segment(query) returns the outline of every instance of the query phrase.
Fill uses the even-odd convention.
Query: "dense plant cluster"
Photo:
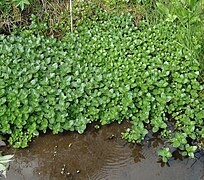
[[[178,35],[180,30],[173,24],[161,23],[151,27],[146,26],[145,23],[140,23],[140,27],[134,26],[132,15],[109,15],[104,13],[81,25],[72,33],[67,34],[63,39],[59,40],[55,38],[38,35],[34,35],[32,29],[23,31],[19,35],[0,36],[0,134],[10,134],[9,142],[15,147],[26,147],[28,142],[35,136],[50,129],[56,134],[65,130],[76,131],[83,134],[87,124],[93,121],[99,121],[103,124],[108,124],[114,121],[120,122],[126,119],[131,119],[132,127],[122,134],[130,142],[141,142],[149,131],[160,132],[167,140],[164,149],[159,152],[165,162],[169,156],[169,148],[174,147],[184,151],[185,155],[193,156],[194,151],[199,147],[198,140],[204,138],[204,128],[203,97],[200,92],[203,88],[197,80],[199,73],[199,63],[187,49],[180,45]]]
[[[12,10],[12,5],[18,7],[22,10],[24,10],[25,6],[30,5],[30,0],[8,0],[10,1],[6,0],[1,0],[0,4],[0,8],[2,12],[2,13],[6,13],[10,12],[11,8]]]
[[[184,0],[175,0],[169,1],[167,4],[166,2],[161,0],[161,1],[156,3],[156,6],[157,5],[155,9],[157,12],[157,16],[158,16],[165,21],[173,22],[173,21],[177,23],[178,25],[182,26],[181,37],[182,43],[186,48],[191,49],[191,50],[198,58],[201,65],[201,72],[203,76],[204,66],[204,60],[203,56],[204,52],[204,20],[204,15],[203,11],[204,7],[204,1],[202,0],[190,0],[192,1]],[[186,32],[184,33],[184,35],[182,31]]]

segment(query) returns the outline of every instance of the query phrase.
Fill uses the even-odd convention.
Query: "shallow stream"
[[[90,125],[84,134],[81,135],[75,132],[68,132],[57,135],[48,134],[42,135],[31,143],[29,148],[17,150],[10,148],[4,149],[4,151],[11,154],[15,154],[15,160],[10,164],[10,168],[7,174],[7,180],[87,180],[204,180],[204,158],[203,154],[198,154],[196,159],[182,159],[180,155],[175,153],[175,158],[170,161],[168,165],[165,165],[159,162],[159,158],[156,153],[157,148],[163,142],[155,137],[150,137],[148,141],[141,145],[127,143],[126,141],[121,139],[121,132],[125,130],[128,126],[126,122],[121,125],[114,123],[113,124],[104,126],[98,130],[94,128],[94,125]]]

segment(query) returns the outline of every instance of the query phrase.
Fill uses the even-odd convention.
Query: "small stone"
[[[80,173],[80,170],[75,171],[78,173]]]
[[[115,138],[115,135],[113,134],[107,139],[111,139]]]
[[[72,145],[72,143],[70,143],[68,147],[71,147]]]

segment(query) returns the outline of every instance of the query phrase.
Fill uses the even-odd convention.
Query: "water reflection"
[[[160,163],[157,163],[158,159],[155,148],[163,142],[155,137],[149,137],[149,143],[145,143],[143,146],[135,144],[130,144],[120,138],[120,133],[129,126],[128,122],[121,125],[115,124],[105,126],[98,130],[94,129],[91,124],[85,134],[81,135],[69,132],[58,135],[46,134],[48,135],[43,135],[32,142],[29,148],[22,150],[9,149],[9,153],[15,153],[15,160],[11,165],[8,175],[8,180],[65,180],[69,179],[84,180],[88,179],[95,180],[107,179],[108,180],[145,180],[149,179],[154,180],[161,180],[165,179],[170,180],[184,180],[197,180],[201,179],[204,173],[204,159],[201,155],[198,160],[184,159],[183,162],[179,154],[175,154],[176,159],[169,162],[170,167],[166,166],[162,168]]]
[[[132,147],[132,152],[131,156],[134,160],[135,163],[141,162],[144,158],[145,160],[145,157],[142,152],[142,147],[138,145],[134,145],[136,146]]]

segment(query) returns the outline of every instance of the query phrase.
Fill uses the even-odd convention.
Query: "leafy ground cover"
[[[129,13],[110,13],[98,8],[94,14],[81,13],[73,33],[69,33],[69,28],[59,39],[47,36],[47,32],[50,28],[46,22],[40,22],[36,16],[32,16],[30,26],[7,35],[0,35],[0,134],[9,135],[9,143],[16,147],[27,147],[32,138],[50,129],[56,134],[68,130],[83,133],[88,123],[95,121],[100,121],[102,125],[115,121],[119,123],[127,119],[131,120],[132,127],[122,134],[130,142],[141,142],[149,132],[160,133],[164,140],[164,147],[158,153],[165,162],[172,156],[171,152],[176,149],[180,149],[184,156],[194,157],[194,151],[203,149],[204,127],[204,107],[203,86],[199,80],[201,63],[195,53],[199,49],[203,50],[200,41],[192,41],[193,45],[189,48],[182,42],[188,33],[187,28],[179,24],[175,19],[157,23],[153,25],[143,21],[135,26],[135,17]]]

